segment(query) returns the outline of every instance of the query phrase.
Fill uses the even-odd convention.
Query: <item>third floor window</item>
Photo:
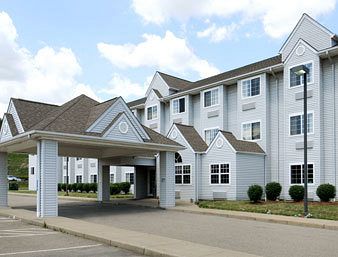
[[[157,105],[153,105],[155,106],[151,106],[147,108],[147,120],[152,120],[157,118]]]
[[[290,118],[290,135],[300,135],[304,134],[304,115],[302,114],[298,114],[300,115],[291,115]],[[313,133],[313,113],[308,113],[307,116],[307,129],[308,133]]]
[[[217,88],[215,89],[214,89],[207,91],[204,92],[204,107],[208,107],[216,105],[219,103],[219,89]]]
[[[294,87],[303,85],[304,81],[303,82],[304,78],[303,76],[299,76],[295,74],[294,69],[295,68],[291,68],[290,71],[290,87]],[[304,65],[309,69],[309,74],[307,76],[307,82],[310,83],[313,81],[313,65],[312,63],[308,63]]]
[[[206,144],[208,144],[209,145],[213,140],[216,136],[219,130],[219,128],[214,128],[212,129],[206,129],[205,132],[205,140]]]
[[[255,78],[242,81],[242,96],[243,98],[252,97],[258,95],[260,95],[260,77],[256,78]]]
[[[173,105],[173,114],[184,113],[185,111],[185,98],[183,97],[184,98],[174,99],[172,103]]]
[[[254,122],[246,123],[242,124],[242,139],[245,140],[257,140],[261,139],[260,124],[259,120],[258,122]]]

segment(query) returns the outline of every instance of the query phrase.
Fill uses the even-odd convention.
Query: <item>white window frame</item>
[[[216,130],[216,128],[219,132],[220,128],[218,127],[209,127],[211,128],[206,128],[202,131],[204,131],[203,136],[204,134],[203,138],[204,136],[204,140],[208,146],[209,145],[210,145],[216,137],[218,132],[217,132],[215,136],[209,143],[209,144],[207,143],[206,138],[206,131],[211,130]]]
[[[158,118],[159,111],[158,104],[154,104],[154,105],[147,106],[146,111],[146,120],[148,121],[157,120]],[[153,110],[152,113],[152,119],[148,119],[148,109],[151,108],[155,107],[155,105],[157,110],[156,114],[156,118],[153,118]]]
[[[98,183],[98,175],[96,174],[90,174],[90,183],[94,183]],[[96,175],[96,182],[95,182],[94,178],[95,178]]]
[[[242,122],[241,125],[241,140],[256,142],[262,140],[262,124],[261,120],[252,120],[254,121],[250,121]],[[252,133],[252,123],[260,123],[260,139],[250,139],[252,140],[243,139],[244,132],[243,129],[243,125],[246,124],[251,124],[251,135]]]
[[[126,172],[125,175],[126,182],[128,182],[132,185],[136,184],[135,183],[135,174],[131,172]],[[133,175],[133,182],[132,180],[133,183],[130,182],[130,177],[132,173]]]
[[[172,113],[173,115],[182,114],[186,113],[187,109],[187,100],[186,96],[181,97],[177,98],[176,98],[172,100]],[[178,112],[175,112],[174,106],[174,102],[177,101],[178,101],[178,105],[179,104],[179,100],[182,99],[184,99],[184,112],[179,112],[179,109]]]
[[[301,85],[293,86],[291,88],[291,70],[296,67],[302,65],[310,64],[311,62],[312,66],[312,71],[310,82],[307,83],[307,85],[310,85],[314,84],[314,62],[315,61],[312,60],[308,61],[294,65],[289,67],[288,80],[289,89],[299,88],[300,87],[304,86],[304,83],[300,84]]]
[[[300,116],[302,117],[304,113],[303,112],[299,112],[297,113],[293,113],[289,114],[289,122],[288,120],[289,128],[288,126],[289,130],[289,136],[292,137],[302,136],[305,134],[302,132],[303,130],[303,128],[301,128],[301,132],[300,134],[291,135],[291,117]],[[315,133],[314,130],[315,130],[314,127],[314,119],[315,121],[314,112],[313,110],[309,111],[308,110],[307,114],[312,114],[312,132],[308,132],[307,134],[309,135],[313,135]],[[301,127],[303,123],[301,120]]]
[[[215,87],[217,88],[213,88],[206,90],[202,91],[202,96],[203,94],[202,100],[203,100],[202,102],[203,108],[208,108],[212,107],[217,106],[220,104],[220,87]],[[216,90],[218,91],[217,99],[217,103],[216,104],[212,104],[209,106],[205,106],[205,93],[213,91],[217,91]]]
[[[115,183],[115,174],[114,173],[110,173],[110,183]],[[113,180],[111,179],[112,177],[113,175]]]
[[[241,93],[242,99],[254,98],[260,96],[262,92],[261,87],[262,82],[262,78],[259,74],[258,76],[251,77],[246,79],[243,79],[241,82]],[[250,82],[250,88],[251,86],[251,80],[256,79],[256,78],[260,78],[259,91],[260,93],[258,95],[252,96],[243,96],[243,84],[244,82],[249,80]],[[250,91],[251,93],[251,90]]]
[[[76,183],[83,183],[83,176],[81,175],[76,175],[75,179]],[[81,178],[81,182],[78,182],[78,178]]]
[[[179,163],[175,163],[175,185],[185,186],[190,185],[192,185],[192,165],[190,164]],[[185,166],[189,166],[190,168],[190,183],[184,183],[184,175],[183,171],[184,169],[183,167]],[[182,177],[182,183],[176,183],[176,168],[177,166],[181,166],[182,168],[182,174],[179,175]]]
[[[218,163],[209,163],[209,185],[214,186],[227,186],[231,185],[231,163],[229,162],[222,162]],[[221,164],[228,164],[229,166],[229,183],[222,183],[220,182],[221,180],[221,174],[227,174],[225,173],[221,173],[220,171],[221,167],[220,169]],[[219,167],[219,174],[218,172],[219,177],[219,183],[215,184],[217,183],[211,183],[211,175],[216,173],[211,173],[211,165],[218,165]]]
[[[297,165],[301,165],[301,168],[303,164],[304,166],[304,163],[300,162],[296,162],[298,163],[289,163],[289,185],[304,185],[304,183],[291,183],[291,166]],[[309,185],[315,185],[316,183],[315,177],[316,171],[314,162],[308,162],[308,165],[313,165],[313,183],[310,183],[308,182]],[[303,181],[303,170],[301,173],[301,181]]]

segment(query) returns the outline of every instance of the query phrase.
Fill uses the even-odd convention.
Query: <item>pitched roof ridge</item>
[[[53,104],[49,103],[42,102],[29,100],[25,99],[18,98],[14,98],[12,97],[11,99],[25,102],[37,104],[49,105],[50,106],[60,107],[60,105]]]
[[[120,97],[119,95],[119,97],[115,97],[102,102],[99,102],[93,106],[99,106],[99,105],[107,103],[107,102],[115,100]]]
[[[196,129],[191,125],[188,125],[179,123],[175,123],[175,121],[173,124],[180,126],[188,127]]]
[[[193,82],[186,79],[181,78],[173,75],[169,74],[159,71],[156,71],[159,73],[163,75],[169,76],[173,78],[181,80],[186,82],[193,83]]]

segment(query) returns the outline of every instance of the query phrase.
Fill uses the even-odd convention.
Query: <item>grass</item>
[[[10,153],[8,156],[8,174],[11,175],[18,177],[22,179],[28,179],[28,155],[26,154],[22,154]]]
[[[75,197],[92,198],[97,198],[97,193],[87,193],[73,192],[69,192],[69,196],[71,197]],[[133,195],[131,194],[119,194],[115,195],[111,195],[111,199],[115,199],[117,198],[121,199],[123,198],[127,199],[129,198],[133,198]],[[24,190],[20,190],[16,191],[14,190],[10,192],[21,193],[32,194],[36,194],[36,191]],[[61,196],[65,196],[65,192],[58,192],[58,195]]]
[[[200,201],[198,205],[201,208],[206,208],[237,211],[249,212],[262,213],[266,213],[278,215],[293,216],[302,216],[303,212],[303,202],[291,202],[287,201],[271,202],[262,202],[254,204],[247,201]],[[321,202],[309,202],[309,211],[313,218],[322,219],[334,220],[338,220],[338,202],[331,202],[327,203]]]

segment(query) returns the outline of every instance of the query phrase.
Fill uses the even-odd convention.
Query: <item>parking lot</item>
[[[133,253],[113,247],[104,245],[96,242],[84,239],[43,228],[22,223],[21,221],[9,218],[0,217],[0,256],[19,256],[28,257],[49,256],[53,257],[72,256],[76,257],[77,256],[82,257],[91,256],[123,256],[133,257],[140,256]]]

